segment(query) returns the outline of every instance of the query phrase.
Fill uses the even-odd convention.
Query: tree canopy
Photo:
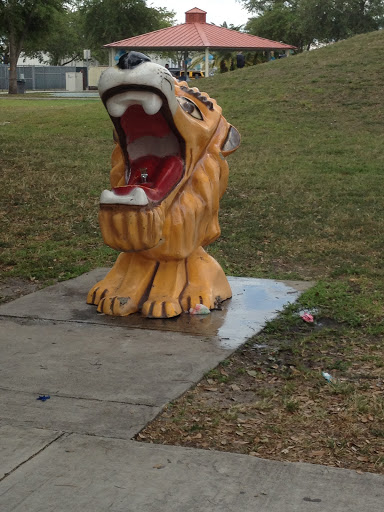
[[[93,54],[97,56],[98,60],[107,59],[105,50],[101,50],[102,46],[111,42],[129,38],[141,34],[167,27],[171,25],[174,17],[174,13],[163,8],[156,9],[152,7],[148,7],[145,0],[85,0],[80,8],[84,21],[84,31],[86,35],[89,48],[93,49]]]
[[[17,78],[16,65],[21,52],[29,56],[36,56],[42,59],[42,55],[48,55],[51,64],[63,64],[82,57],[84,49],[91,49],[92,55],[102,63],[107,62],[107,52],[101,47],[105,44],[169,26],[172,24],[174,13],[163,8],[148,7],[145,0],[0,0],[0,48],[9,61],[10,69],[10,93],[17,93]]]
[[[249,12],[258,15],[249,20],[246,29],[251,33],[259,36],[282,41],[296,46],[301,50],[307,48],[315,42],[325,43],[347,38],[353,35],[376,30],[382,27],[384,23],[384,0],[294,0],[290,1],[276,0],[241,0]]]
[[[24,45],[28,41],[31,45],[34,41],[38,41],[39,37],[51,28],[51,22],[54,15],[62,10],[64,2],[60,0],[0,0],[0,38],[2,41],[2,45],[9,54],[10,73],[9,80],[9,92],[14,94],[17,93],[17,73],[16,68],[17,62]]]
[[[67,5],[60,11],[55,12],[50,23],[54,30],[46,30],[37,40],[32,39],[26,41],[23,47],[23,52],[30,57],[37,57],[42,61],[48,57],[49,61],[51,65],[63,65],[71,62],[75,60],[82,60],[83,56],[83,49],[87,49],[87,39],[84,30],[84,20],[79,10],[72,9],[72,6]]]

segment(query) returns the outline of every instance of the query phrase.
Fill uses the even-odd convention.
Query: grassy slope
[[[219,250],[231,273],[253,275],[315,277],[347,273],[382,274],[382,237],[384,217],[382,193],[384,179],[382,70],[384,31],[354,38],[320,50],[217,77],[207,87],[217,99],[227,117],[243,134],[242,145],[230,163],[231,177],[229,190],[223,202],[223,236],[219,244]]]

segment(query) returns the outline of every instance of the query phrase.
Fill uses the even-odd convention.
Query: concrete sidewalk
[[[223,310],[204,317],[184,316],[169,320],[148,320],[136,315],[126,318],[113,318],[97,314],[95,308],[84,303],[88,289],[106,273],[106,269],[99,269],[80,277],[34,293],[0,307],[0,511],[5,512],[86,511],[93,512],[116,511],[281,511],[378,512],[384,510],[384,477],[306,464],[281,463],[242,455],[139,443],[131,439],[170,402],[198,382],[205,373],[227,357],[250,336],[256,332],[288,302],[293,302],[307,284],[232,278],[233,299],[225,304]],[[51,395],[47,401],[36,400],[40,394]]]

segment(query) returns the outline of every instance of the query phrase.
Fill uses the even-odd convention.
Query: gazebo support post
[[[207,46],[205,49],[205,77],[209,77],[209,49]]]
[[[187,68],[188,51],[185,51],[184,54],[184,73],[185,77],[188,77]]]
[[[114,59],[116,54],[116,51],[114,47],[110,47],[109,50],[109,66],[113,67],[116,63]]]

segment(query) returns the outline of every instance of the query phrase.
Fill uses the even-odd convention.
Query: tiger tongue
[[[156,181],[156,189],[158,190],[164,195],[172,190],[177,184],[181,180],[183,173],[183,161],[180,157],[174,156],[169,156],[164,158],[162,164],[162,171],[158,175]]]
[[[146,182],[148,186],[153,186],[155,180],[158,173],[161,172],[162,162],[162,158],[155,156],[151,155],[142,157],[132,162],[131,163],[131,174],[129,180],[128,185],[141,185]],[[145,180],[143,180],[143,175],[147,175]]]
[[[121,187],[116,187],[114,190],[117,195],[126,195],[130,193],[134,187],[138,187],[142,188],[150,201],[156,202],[160,201],[166,197],[181,179],[183,172],[183,160],[176,156],[169,156],[162,158],[150,155],[138,159],[131,163],[131,174],[128,185]]]

